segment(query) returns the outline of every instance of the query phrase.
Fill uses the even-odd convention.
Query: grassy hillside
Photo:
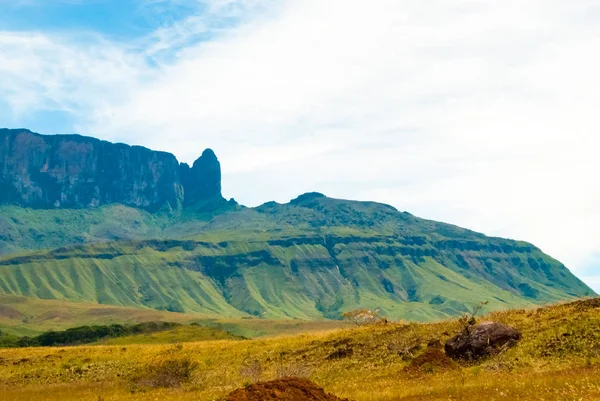
[[[3,206],[0,216],[0,237],[6,254],[0,258],[0,293],[32,297],[155,309],[236,318],[252,316],[271,319],[297,318],[310,320],[339,317],[342,312],[359,307],[378,308],[387,317],[429,321],[460,315],[482,301],[489,301],[488,310],[547,303],[594,293],[558,262],[528,243],[489,237],[450,225],[424,220],[377,203],[336,200],[317,194],[306,194],[285,205],[269,203],[253,209],[240,207],[230,202],[218,212],[206,215],[189,208],[181,212],[152,214],[116,205],[86,210],[34,210]],[[25,250],[58,245],[70,245],[49,251]]]
[[[104,340],[99,342],[99,344],[110,345],[152,344],[177,344],[189,342],[227,340],[242,339],[226,331],[214,328],[192,325],[178,327],[173,329],[151,333],[134,335]]]
[[[461,329],[457,320],[429,324],[401,323],[246,341],[214,341],[169,345],[129,345],[0,350],[0,393],[6,401],[38,400],[43,401],[97,400],[128,401],[155,399],[171,401],[198,400],[218,400],[231,391],[255,380],[267,380],[288,375],[305,376],[336,395],[357,401],[478,400],[536,400],[555,401],[600,399],[600,301],[592,300],[567,305],[519,310],[492,314],[479,319],[503,322],[519,329],[524,336],[516,346],[494,357],[476,362],[426,361],[427,344],[432,340],[444,341]],[[189,361],[194,367],[188,381],[171,388],[156,388],[139,379],[140,374],[148,375],[167,366],[169,361]]]
[[[204,327],[227,332],[240,337],[248,338],[315,331],[344,327],[347,325],[337,321],[321,321],[315,322],[298,320],[230,319],[208,315],[159,311],[147,308],[129,308],[116,306],[54,300],[46,300],[8,295],[0,295],[0,331],[6,334],[21,336],[34,336],[50,330],[63,330],[82,325],[131,324],[146,322],[163,321],[187,324],[196,323]]]
[[[86,325],[97,325],[118,323],[125,324],[132,324],[151,321],[167,321],[179,323],[187,323],[208,318],[204,315],[185,314],[154,310],[147,308],[127,308],[108,305],[103,305],[88,303],[79,303],[56,300],[44,300],[19,296],[5,295],[0,295],[0,330],[5,333],[33,336],[49,330],[64,330],[72,327]]]

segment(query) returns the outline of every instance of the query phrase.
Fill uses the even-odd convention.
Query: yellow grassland
[[[199,400],[219,400],[231,391],[257,379],[268,380],[287,374],[307,376],[329,392],[358,401],[387,400],[461,400],[491,401],[496,400],[600,400],[600,301],[589,301],[538,309],[498,312],[479,319],[499,321],[514,326],[523,332],[523,339],[517,346],[489,359],[478,362],[462,362],[451,368],[428,365],[406,370],[412,357],[404,351],[412,349],[413,356],[423,353],[429,340],[446,340],[461,329],[458,320],[429,324],[399,323],[325,331],[249,340],[232,340],[193,342],[178,344],[108,345],[0,350],[0,401],[26,401]],[[137,379],[163,361],[184,358],[197,362],[198,366],[189,381],[180,386],[169,388],[155,388],[142,386]],[[341,353],[342,357],[330,358],[336,350],[352,348],[352,352]]]

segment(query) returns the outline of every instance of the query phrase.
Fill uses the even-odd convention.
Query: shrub
[[[465,314],[458,320],[462,328],[462,332],[469,333],[471,327],[476,325],[477,323],[476,315],[487,305],[489,304],[489,301],[484,301],[474,307],[473,312],[469,315],[470,314]]]
[[[276,372],[278,379],[291,377],[298,378],[307,378],[312,374],[312,370],[307,364],[301,363],[294,363],[285,365],[281,364],[277,367]]]
[[[250,361],[245,361],[240,370],[240,375],[248,380],[253,383],[257,383],[261,378],[263,374],[263,368],[261,364],[258,360],[254,359]]]
[[[168,388],[179,387],[188,382],[192,379],[194,372],[198,369],[199,364],[187,357],[171,359],[164,360],[157,364],[147,367],[138,375],[133,379],[134,383],[139,385],[156,388]]]

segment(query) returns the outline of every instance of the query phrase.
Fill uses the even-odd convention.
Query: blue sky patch
[[[162,27],[169,26],[190,14],[199,10],[199,3],[193,1],[187,2],[175,2],[132,0],[88,0],[84,1],[70,0],[25,1],[14,0],[8,1],[0,0],[0,6],[3,10],[0,14],[0,30],[9,31],[33,31],[58,32],[78,30],[95,32],[112,39],[126,39],[146,35]]]

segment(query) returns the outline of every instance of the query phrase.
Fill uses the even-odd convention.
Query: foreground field
[[[77,347],[18,349],[0,350],[0,399],[9,401],[42,400],[80,401],[137,400],[219,400],[233,390],[255,381],[287,376],[305,376],[336,395],[358,401],[385,400],[600,400],[600,300],[591,300],[541,309],[521,310],[493,314],[479,320],[493,320],[511,325],[522,331],[523,339],[517,346],[493,358],[477,363],[458,363],[417,357],[425,353],[431,340],[445,340],[460,330],[459,322],[453,321],[431,324],[409,324],[399,323],[262,339],[197,342],[174,345],[108,345]],[[168,370],[173,366],[189,366],[189,380],[167,381],[157,379],[157,372],[181,376],[179,369]]]

